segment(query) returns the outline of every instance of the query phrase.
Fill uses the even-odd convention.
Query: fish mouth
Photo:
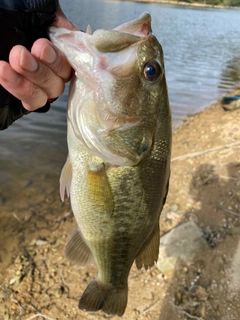
[[[95,31],[92,35],[91,40],[92,45],[94,45],[96,49],[102,53],[117,52],[121,51],[138,42],[141,41],[152,33],[151,24],[151,17],[149,13],[145,12],[138,18],[130,22],[121,25],[117,27],[112,30],[99,29]]]
[[[144,12],[143,14],[138,17],[138,18],[127,23],[122,24],[112,30],[115,30],[121,32],[128,33],[136,36],[145,37],[151,34],[152,33],[151,22],[151,16],[148,12]]]

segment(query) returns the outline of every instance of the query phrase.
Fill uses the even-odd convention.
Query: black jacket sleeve
[[[55,12],[58,6],[58,0],[0,0],[0,39],[1,43],[0,50],[0,59],[8,62],[9,52],[14,45],[21,44],[30,50],[35,41],[40,38],[47,38],[47,28],[55,19]],[[5,129],[16,120],[29,112],[23,108],[21,101],[14,97],[1,86],[0,87],[0,130]],[[49,110],[50,104],[48,103],[44,106],[36,111],[38,112],[45,112]]]

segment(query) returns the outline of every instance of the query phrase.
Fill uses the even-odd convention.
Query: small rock
[[[232,96],[228,97],[225,97],[223,98],[223,102],[222,106],[225,111],[233,111],[240,108],[240,101],[239,96],[235,97],[237,96]]]
[[[187,293],[185,287],[182,285],[178,285],[175,292],[174,293],[174,302],[176,306],[177,304],[177,306],[181,304],[184,304],[185,300],[187,300]]]
[[[230,234],[235,235],[240,235],[240,227],[233,227],[229,232]]]
[[[61,286],[57,288],[54,290],[54,295],[56,298],[60,298],[64,292],[64,288]]]
[[[239,267],[240,269],[240,241],[238,244],[237,250],[235,252],[231,265],[231,288],[239,288],[240,286]]]
[[[148,291],[147,290],[144,294],[143,299],[149,300],[153,300],[153,296],[152,292]]]
[[[160,242],[160,250],[159,257],[157,262],[157,266],[159,270],[163,273],[169,272],[177,269],[181,264],[183,262],[188,265],[192,263],[196,255],[198,255],[209,248],[207,243],[203,236],[201,231],[196,224],[192,221],[187,222],[182,224],[173,229],[165,235],[161,237]]]
[[[29,246],[34,246],[35,245],[37,240],[35,239],[34,239],[30,242]]]
[[[37,239],[35,243],[36,246],[43,246],[47,244],[49,242],[47,240],[39,239]]]
[[[206,291],[203,287],[196,285],[192,286],[189,290],[190,294],[196,299],[199,301],[206,301],[208,297],[208,295]]]
[[[15,272],[16,276],[20,276],[21,274],[21,270],[18,270]]]
[[[176,204],[170,204],[169,206],[162,211],[160,218],[160,227],[161,233],[165,234],[167,232],[183,221],[184,217],[184,216],[179,213],[178,210],[178,205]]]
[[[3,300],[7,300],[13,292],[12,289],[8,288],[4,289],[0,292],[0,298],[5,299]]]
[[[20,280],[21,276],[17,275],[9,281],[9,285],[14,285],[15,283],[18,284],[20,283]]]

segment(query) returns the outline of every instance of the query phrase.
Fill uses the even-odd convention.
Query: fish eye
[[[148,80],[150,82],[154,82],[158,80],[162,72],[162,69],[160,65],[157,61],[153,60],[146,63],[143,70],[143,74],[147,81]]]

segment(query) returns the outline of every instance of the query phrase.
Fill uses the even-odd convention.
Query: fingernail
[[[46,47],[45,47],[42,53],[41,57],[41,61],[45,62],[46,63],[51,64],[56,60],[57,56],[57,55],[54,49],[49,45]]]
[[[32,72],[36,71],[38,67],[38,65],[35,59],[28,51],[23,49],[21,52],[20,59],[20,65],[23,69],[27,71]]]

